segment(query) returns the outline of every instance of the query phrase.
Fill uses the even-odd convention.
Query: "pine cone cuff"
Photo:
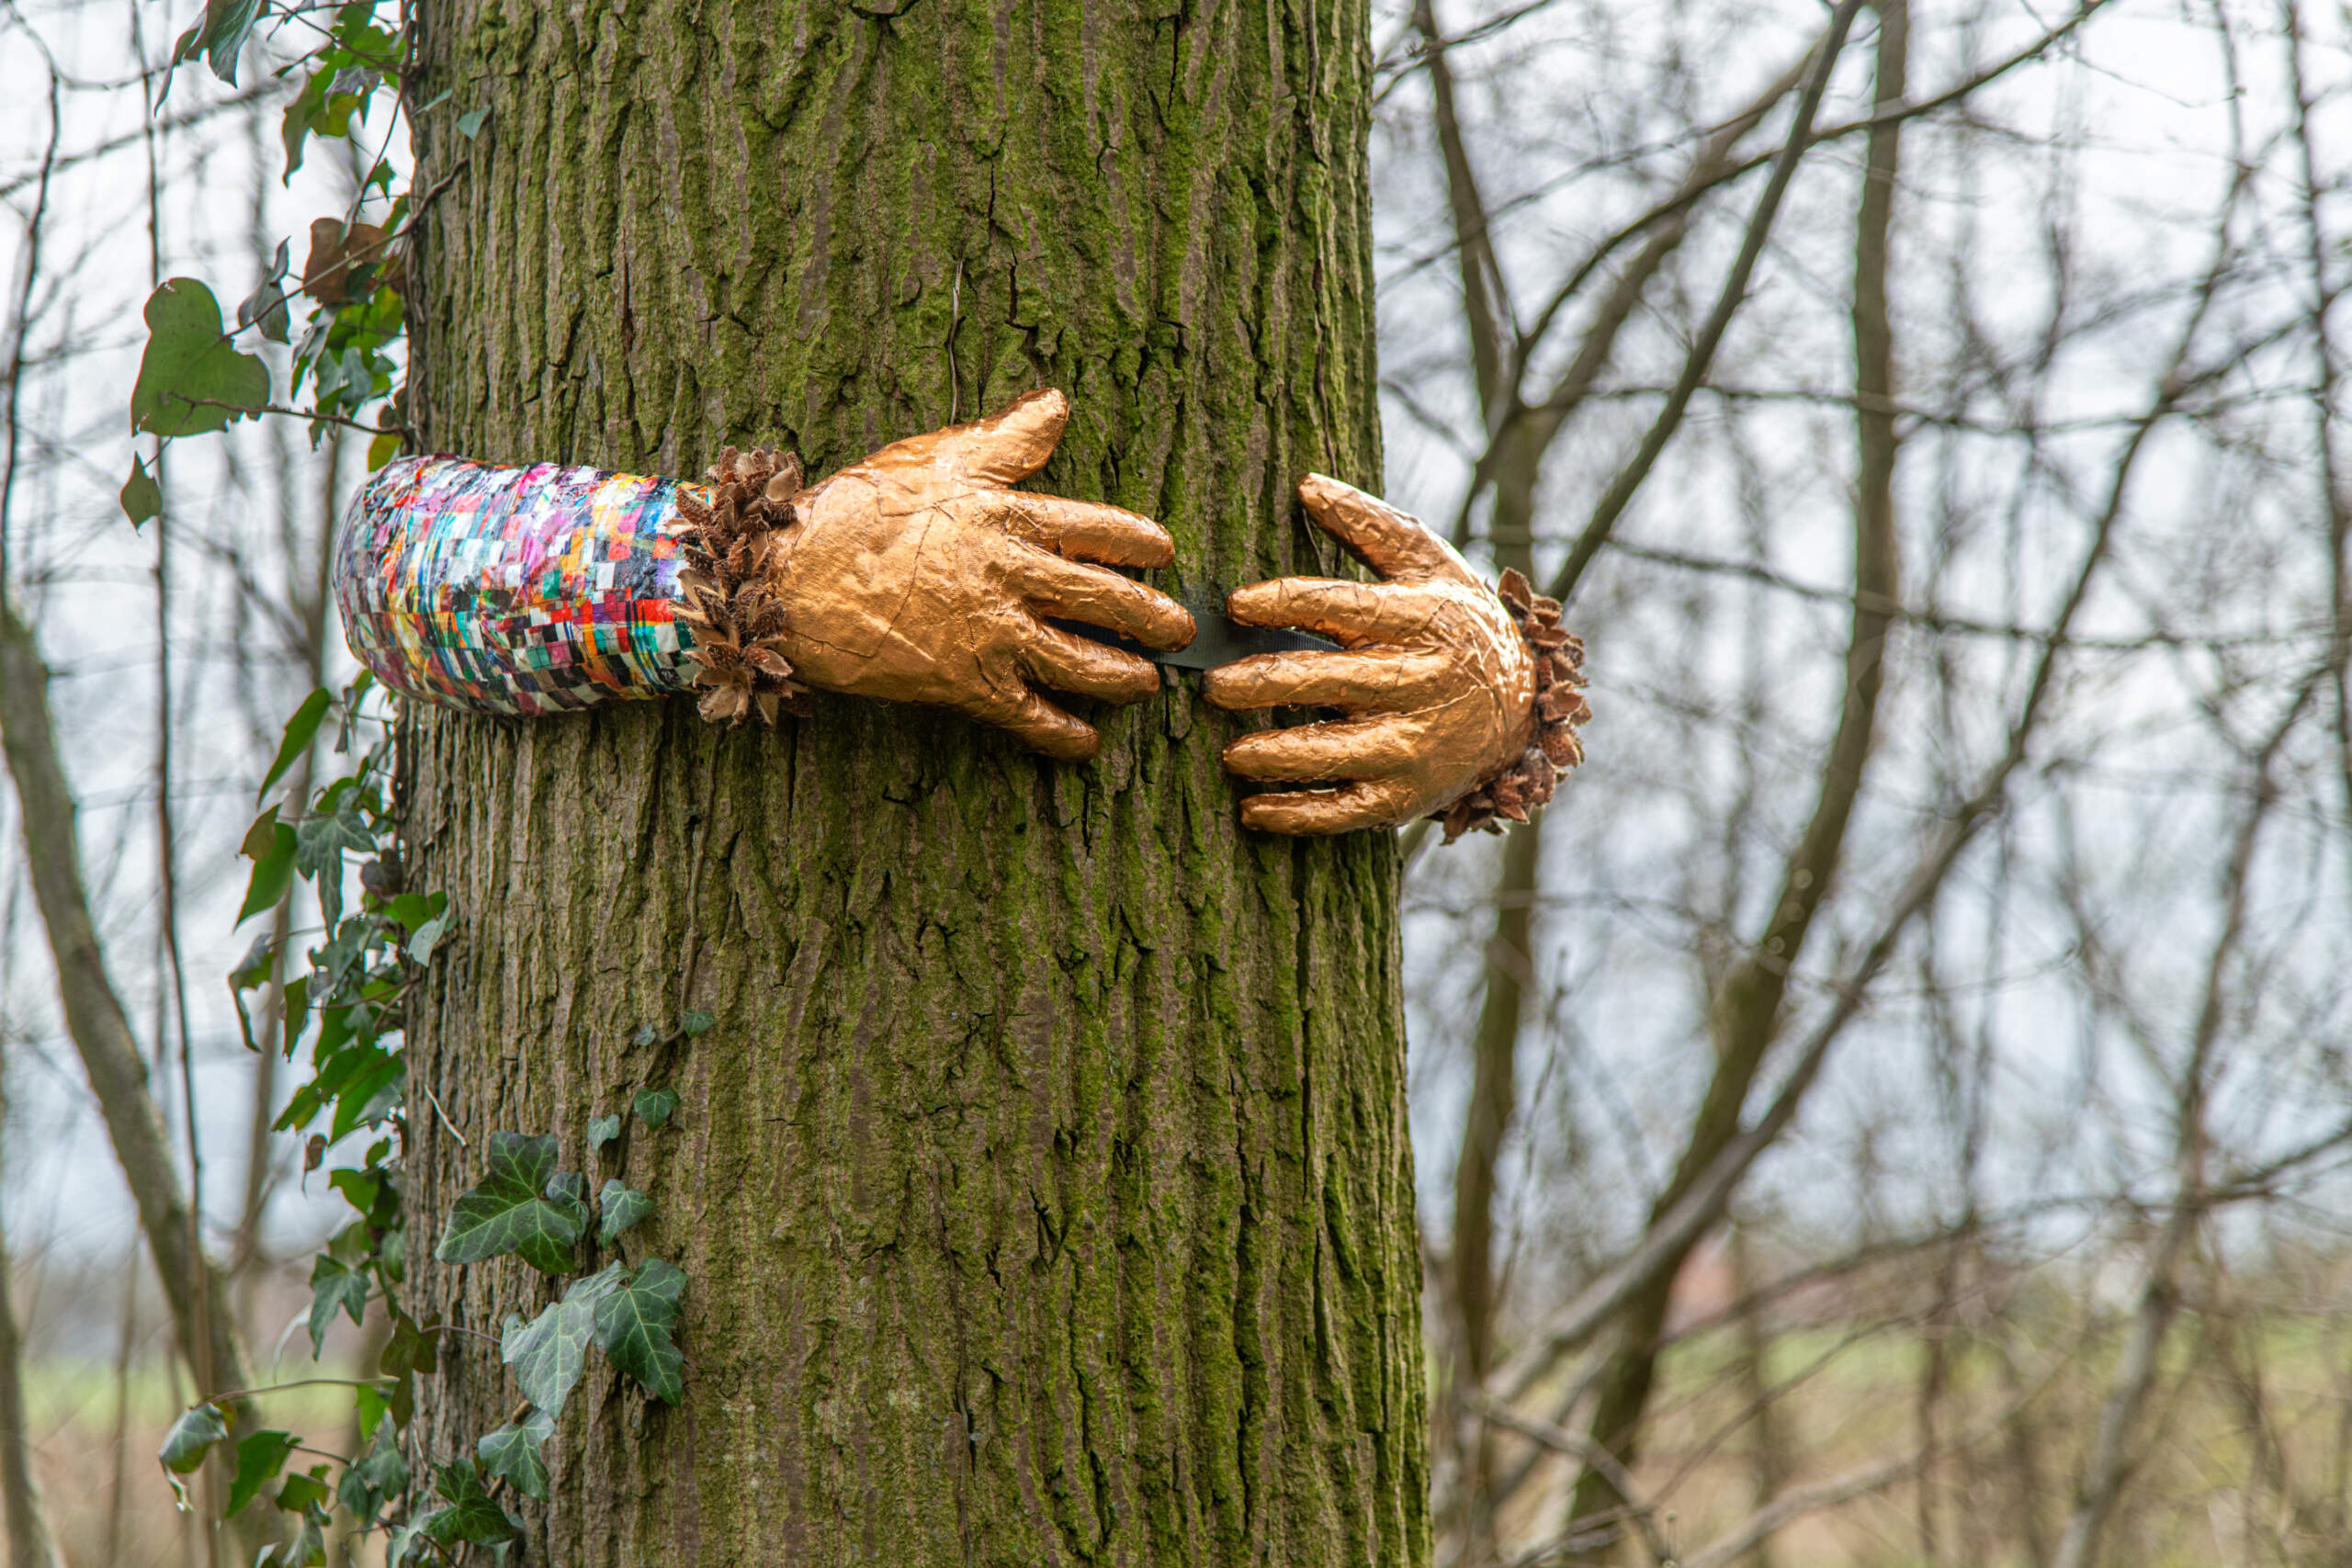
[[[805,488],[797,455],[758,448],[744,453],[729,446],[707,476],[711,496],[707,503],[683,486],[677,495],[685,567],[677,579],[684,597],[676,615],[694,629],[695,647],[687,653],[699,666],[695,683],[705,690],[698,709],[707,721],[739,725],[755,710],[764,723],[775,724],[780,708],[806,716],[806,687],[793,679],[793,669],[781,651],[787,614],[772,589],[768,567],[783,545],[783,531],[796,520],[794,500]]]
[[[1500,833],[1499,818],[1526,823],[1529,808],[1550,801],[1561,773],[1581,762],[1584,755],[1576,728],[1591,716],[1581,689],[1587,684],[1582,641],[1558,627],[1560,602],[1535,594],[1529,581],[1516,570],[1505,570],[1496,592],[1513,615],[1533,656],[1535,679],[1533,738],[1521,756],[1430,820],[1442,823],[1447,844],[1475,828]]]

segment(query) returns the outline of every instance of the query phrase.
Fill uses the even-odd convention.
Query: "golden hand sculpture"
[[[1172,540],[1157,524],[1117,507],[1010,490],[1046,464],[1069,420],[1069,402],[1058,390],[1030,392],[990,418],[894,443],[805,490],[790,459],[730,452],[714,473],[713,502],[682,508],[703,531],[685,585],[704,672],[706,716],[738,718],[755,702],[768,713],[799,683],[834,692],[944,706],[1010,730],[1041,754],[1071,761],[1094,756],[1101,739],[1094,728],[1035,694],[1031,684],[1113,702],[1135,703],[1159,690],[1159,673],[1148,660],[1048,625],[1046,616],[1104,626],[1156,649],[1182,649],[1195,634],[1192,615],[1168,596],[1095,564],[1160,568],[1173,560]],[[774,521],[747,529],[743,518],[764,511]]]
[[[1385,580],[1377,583],[1291,577],[1244,586],[1229,595],[1229,615],[1245,625],[1303,627],[1339,639],[1342,651],[1267,653],[1239,660],[1209,672],[1210,701],[1231,710],[1283,705],[1340,709],[1342,719],[1247,734],[1226,748],[1226,766],[1242,777],[1330,786],[1252,795],[1240,803],[1244,826],[1283,835],[1334,834],[1442,812],[1449,840],[1498,816],[1525,821],[1525,807],[1548,798],[1557,770],[1581,759],[1573,727],[1584,719],[1580,645],[1556,628],[1557,603],[1535,598],[1516,572],[1507,573],[1499,599],[1448,545],[1414,519],[1340,481],[1313,474],[1298,489],[1312,519]]]

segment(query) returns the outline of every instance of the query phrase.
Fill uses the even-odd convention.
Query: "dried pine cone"
[[[1535,594],[1529,581],[1516,570],[1506,570],[1498,589],[1498,597],[1512,613],[1533,656],[1535,671],[1534,733],[1526,750],[1507,767],[1431,819],[1443,824],[1446,843],[1476,828],[1500,833],[1498,818],[1525,823],[1530,807],[1544,804],[1552,797],[1560,773],[1584,759],[1577,729],[1591,714],[1580,690],[1586,685],[1582,641],[1559,628],[1560,603]]]
[[[707,476],[711,491],[707,503],[683,488],[677,495],[685,566],[679,578],[683,599],[677,617],[695,629],[697,685],[706,689],[698,709],[708,721],[740,724],[753,712],[773,726],[781,708],[806,716],[805,688],[792,679],[792,667],[781,652],[786,610],[768,587],[767,566],[785,529],[795,520],[794,499],[805,486],[797,455],[757,448],[746,453],[729,446]]]

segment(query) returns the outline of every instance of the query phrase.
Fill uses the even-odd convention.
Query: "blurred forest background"
[[[1591,758],[1535,829],[1442,852],[1411,830],[1407,944],[1441,1565],[2352,1563],[2352,482],[2345,398],[2352,255],[2352,19],[2315,0],[1380,0],[1374,141],[1388,494],[1487,560],[1553,586],[1591,649]],[[143,300],[175,272],[259,281],[281,236],[348,211],[367,157],[329,142],[282,183],[287,84],[256,41],[235,86],[184,66],[156,106],[181,14],[153,4],[0,0],[0,583],[44,656],[96,926],[260,1376],[308,1376],[309,1253],[339,1221],[292,1137],[270,1134],[291,1069],[244,1046],[225,976],[262,929],[315,928],[308,890],[237,931],[251,800],[297,703],[353,672],[323,592],[326,529],[366,465],[368,436],[268,419],[169,454],[162,525],[133,531],[119,510]],[[166,1310],[62,1005],[30,874],[64,852],[0,791],[0,1484],[22,1451],[63,1562],[132,1565],[203,1560],[152,1458],[185,1393]],[[375,1325],[336,1325],[326,1361],[364,1365]],[[397,124],[355,138],[401,157]]]

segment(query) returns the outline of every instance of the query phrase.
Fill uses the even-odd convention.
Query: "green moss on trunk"
[[[710,732],[684,702],[526,723],[424,716],[413,735],[412,860],[465,919],[412,1030],[414,1071],[460,1130],[553,1130],[594,1186],[620,1168],[661,1209],[623,1242],[686,1267],[686,1403],[665,1410],[598,1371],[566,1413],[533,1560],[560,1563],[1419,1563],[1426,1555],[1423,1397],[1398,986],[1396,849],[1385,834],[1303,844],[1242,836],[1216,752],[1234,729],[1186,677],[1141,709],[1094,714],[1107,742],[1094,764],[1057,768],[952,717],[819,697],[816,718],[775,734]],[[1334,567],[1295,516],[1290,487],[1309,468],[1377,482],[1365,150],[1370,72],[1363,6],[908,3],[888,8],[739,0],[622,8],[424,0],[425,99],[453,90],[421,133],[420,190],[435,190],[420,254],[415,414],[438,449],[697,472],[725,442],[797,446],[816,472],[1043,384],[1070,392],[1077,418],[1040,488],[1136,507],[1176,534],[1181,584]],[[425,1418],[439,1453],[504,1419],[511,1397],[492,1351],[453,1342]],[[420,1267],[415,1303],[483,1330],[547,1293],[512,1262],[465,1271]],[[684,1093],[675,1127],[586,1154],[585,1122],[656,1081]],[[443,1213],[470,1164],[436,1118],[412,1129],[416,1207]],[[691,1004],[719,1021],[693,1043],[631,1044]],[[492,107],[472,142],[455,117]]]

